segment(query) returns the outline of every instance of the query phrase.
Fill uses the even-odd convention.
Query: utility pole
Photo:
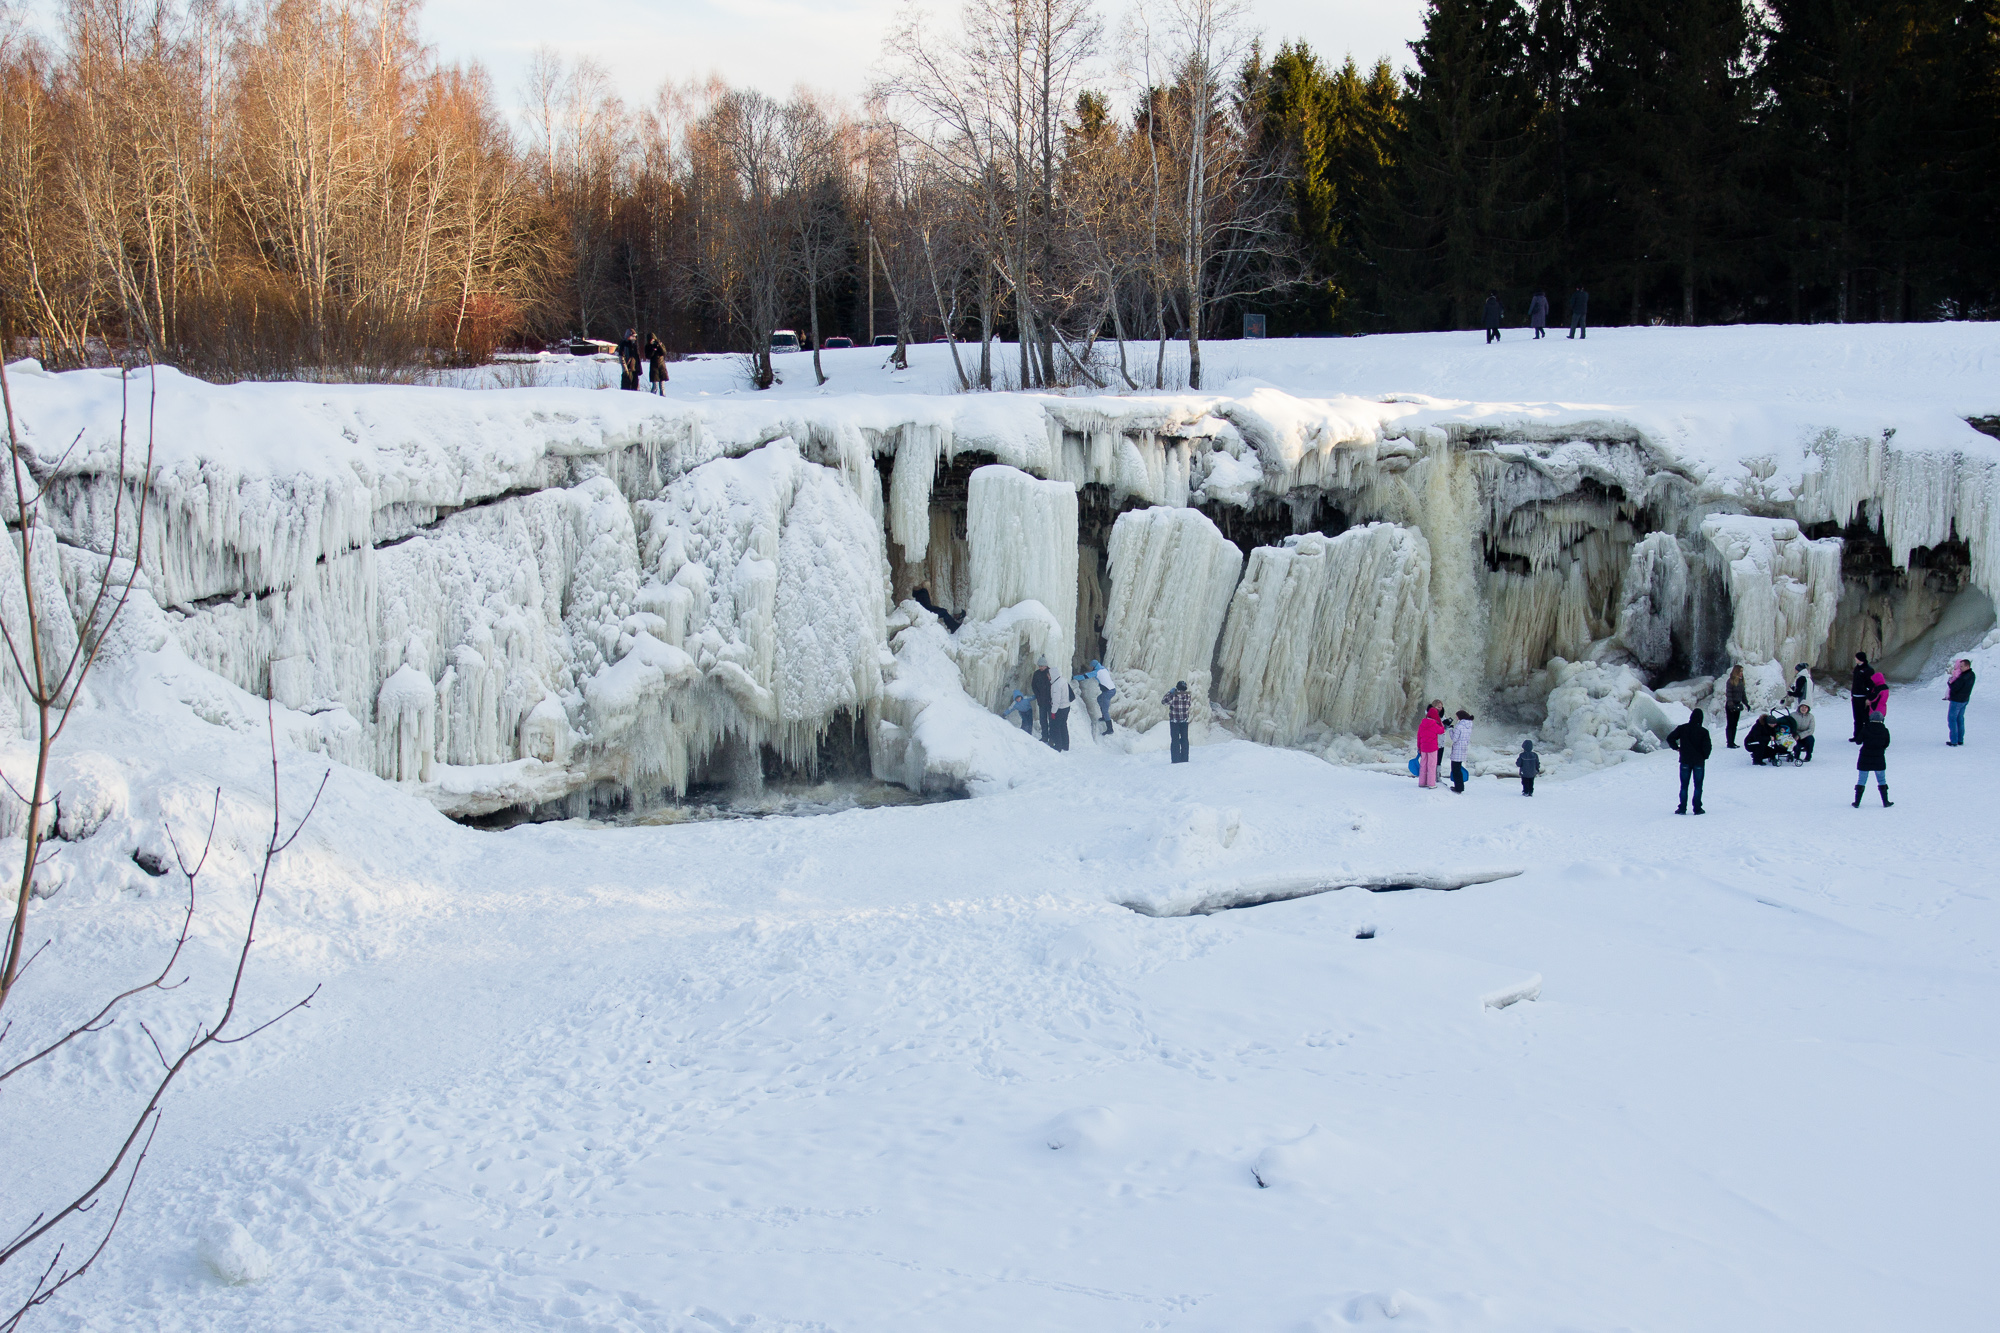
[[[875,249],[872,224],[872,215],[867,219],[868,305],[868,346],[874,346],[876,334],[875,317]]]

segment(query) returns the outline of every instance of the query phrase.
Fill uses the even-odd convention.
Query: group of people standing
[[[648,335],[642,349],[636,329],[628,329],[618,346],[617,353],[621,368],[621,390],[636,391],[640,386],[642,369],[648,374],[650,392],[663,396],[669,379],[666,349],[657,335]]]
[[[1468,775],[1465,765],[1474,724],[1474,717],[1464,709],[1455,710],[1453,720],[1446,722],[1443,700],[1432,700],[1418,729],[1417,778],[1421,788],[1436,788],[1448,745],[1450,760],[1449,775],[1453,792],[1463,794]],[[1532,775],[1523,782],[1526,793],[1532,795]]]
[[[1579,283],[1569,298],[1569,338],[1574,339],[1587,338],[1587,316],[1589,295]],[[1545,291],[1537,289],[1529,303],[1528,318],[1535,339],[1545,338],[1551,306]],[[1483,317],[1487,344],[1500,340],[1504,308],[1496,291],[1490,291],[1484,305]]]
[[[1882,808],[1893,807],[1887,784],[1886,755],[1893,739],[1885,723],[1890,691],[1885,674],[1874,666],[1864,652],[1856,652],[1850,679],[1850,701],[1854,728],[1848,742],[1858,746],[1852,806],[1859,809],[1869,778],[1873,776]],[[1795,705],[1788,719],[1775,722],[1770,714],[1761,714],[1745,736],[1743,746],[1757,766],[1770,761],[1775,755],[1774,737],[1780,725],[1790,725],[1802,758],[1809,761],[1813,753],[1814,725],[1808,702],[1811,680],[1807,664],[1800,663],[1789,694]],[[1700,710],[1693,710],[1688,721],[1669,735],[1668,744],[1680,755],[1680,800],[1675,814],[1689,814],[1688,793],[1692,785],[1694,814],[1703,814],[1702,793],[1705,764],[1713,748]],[[1956,660],[1946,680],[1948,747],[1964,745],[1964,716],[1977,678],[1969,658]],[[1737,665],[1725,681],[1724,702],[1727,748],[1736,748],[1737,723],[1748,701],[1743,668]]]
[[[1035,735],[1038,718],[1040,739],[1058,752],[1070,749],[1069,709],[1077,699],[1085,700],[1085,717],[1090,719],[1085,686],[1096,685],[1099,715],[1106,735],[1113,734],[1110,706],[1117,692],[1114,677],[1099,661],[1093,660],[1088,670],[1069,676],[1051,670],[1047,657],[1039,655],[1030,682],[1030,694],[1016,689],[1003,714],[1018,717],[1023,730]],[[919,588],[917,600],[929,610],[928,599]],[[1184,681],[1178,688],[1186,695]]]

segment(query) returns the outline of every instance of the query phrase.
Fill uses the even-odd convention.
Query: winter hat
[[[1181,681],[1177,681],[1175,689],[1183,691],[1187,690],[1188,687],[1186,682],[1183,680]]]
[[[1533,743],[1532,739],[1524,739],[1522,748],[1524,753],[1533,753]]]
[[[1809,668],[1807,663],[1802,662],[1797,665],[1796,670],[1801,671],[1807,671]]]
[[[1048,660],[1045,655],[1039,655],[1036,660],[1036,664],[1038,668],[1045,668],[1049,665]]]

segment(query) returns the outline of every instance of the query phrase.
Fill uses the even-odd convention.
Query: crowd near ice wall
[[[1164,718],[1157,697],[1178,678],[1243,736],[1278,745],[1409,731],[1427,698],[1505,709],[1593,745],[1589,683],[1614,679],[1624,698],[1741,662],[1838,670],[1851,650],[1920,657],[1937,634],[1973,632],[2000,584],[2000,456],[1983,435],[1910,442],[1833,428],[1702,441],[1648,410],[1547,409],[1295,396],[1262,386],[1223,396],[918,395],[698,403],[602,392],[203,384],[174,374],[50,373],[20,362],[10,369],[18,430],[45,496],[35,516],[49,534],[24,581],[17,549],[0,558],[0,613],[16,624],[23,585],[73,613],[49,632],[75,638],[83,593],[113,547],[142,561],[123,651],[168,651],[296,715],[288,736],[390,780],[427,785],[454,811],[683,792],[692,781],[814,767],[844,745],[893,781],[961,783],[980,763],[938,720],[995,715],[1041,658],[1067,673],[1100,656],[1123,684],[1113,720],[1143,731]],[[901,595],[919,586],[963,623],[950,630]]]

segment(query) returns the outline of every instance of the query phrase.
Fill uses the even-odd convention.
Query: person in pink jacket
[[[1420,724],[1418,732],[1419,756],[1419,786],[1425,788],[1435,788],[1438,778],[1438,756],[1441,740],[1446,730],[1437,707],[1429,708]]]

